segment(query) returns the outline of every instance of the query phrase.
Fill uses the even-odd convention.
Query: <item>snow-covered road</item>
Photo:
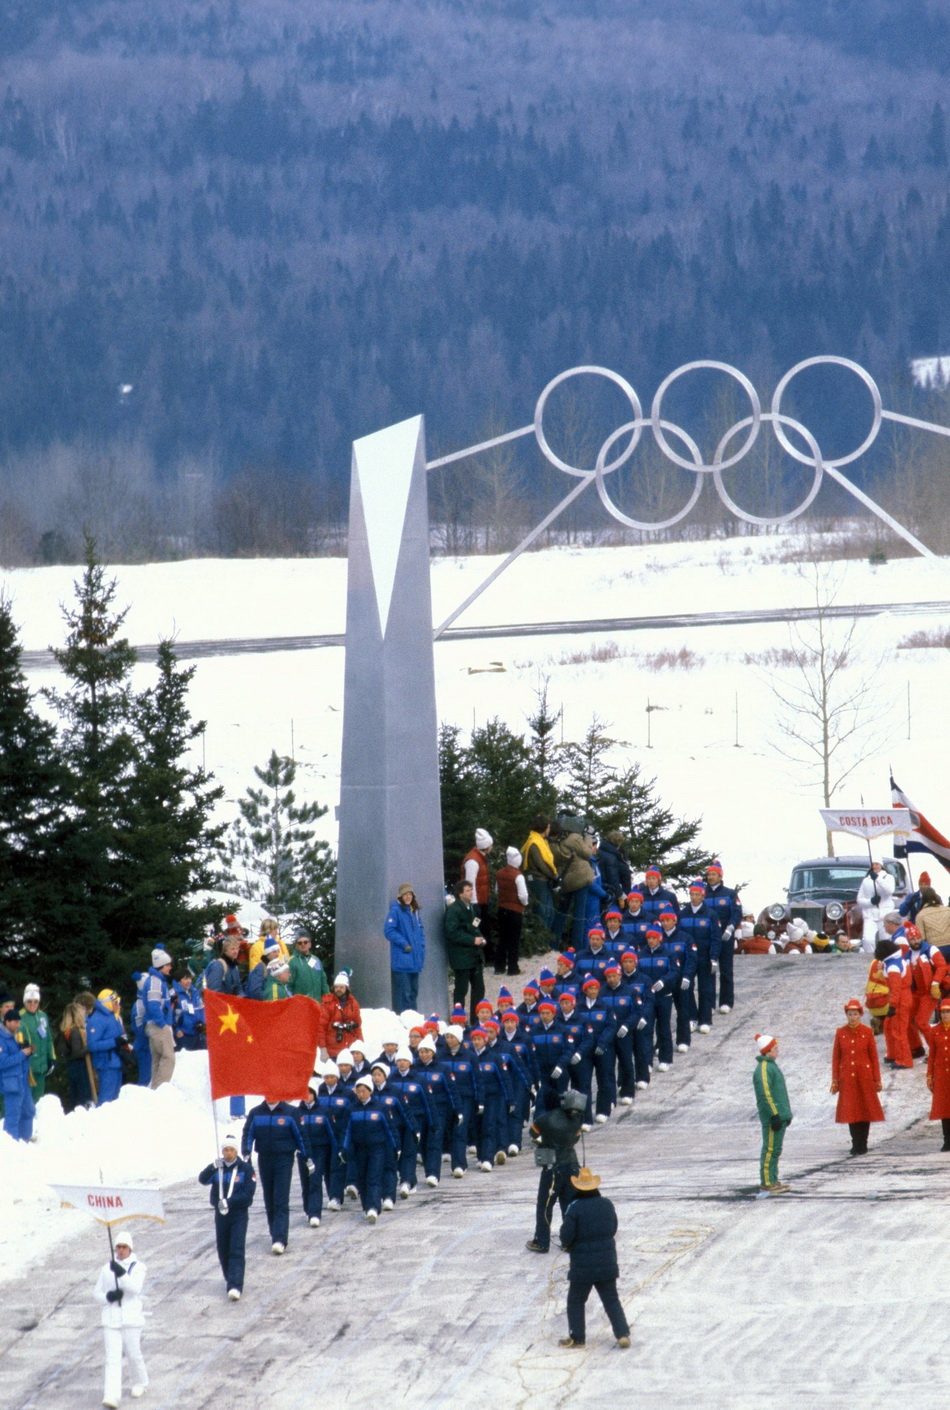
[[[627,1110],[587,1138],[587,1157],[620,1212],[621,1292],[634,1333],[630,1352],[616,1350],[598,1304],[589,1306],[587,1349],[561,1352],[567,1257],[528,1254],[537,1173],[529,1157],[416,1196],[370,1230],[351,1212],[326,1216],[320,1230],[309,1230],[295,1210],[287,1256],[270,1256],[259,1200],[252,1217],[245,1299],[229,1305],[217,1267],[205,1190],[187,1183],[168,1192],[168,1224],[159,1231],[139,1225],[138,1252],[149,1265],[150,1316],[143,1341],[152,1381],[146,1404],[156,1407],[298,1410],[321,1405],[338,1410],[504,1406],[509,1410],[622,1406],[746,1410],[913,1404],[919,1410],[946,1404],[943,1328],[950,1313],[950,1288],[939,1260],[950,1185],[950,1157],[939,1154],[940,1127],[928,1124],[923,1068],[885,1075],[886,1125],[872,1127],[870,1156],[850,1161],[846,1129],[836,1127],[828,1088],[831,1040],[845,998],[863,988],[866,963],[859,957],[773,957],[738,960],[738,1005]],[[99,1318],[88,1289],[105,1247],[103,1232],[92,1229],[6,1287],[0,1347],[0,1405],[14,1410],[71,1410],[101,1401]],[[751,1085],[756,1030],[778,1034],[795,1118],[781,1172],[795,1187],[792,1195],[756,1200],[758,1136]]]

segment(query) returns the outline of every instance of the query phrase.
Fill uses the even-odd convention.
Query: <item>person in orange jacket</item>
[[[328,1057],[334,1060],[340,1052],[347,1048],[353,1039],[363,1039],[360,1007],[349,986],[349,976],[345,970],[336,974],[331,992],[322,997],[322,1031],[320,1043],[324,1060]]]
[[[927,1084],[932,1096],[929,1120],[941,1120],[943,1136],[942,1152],[950,1152],[950,998],[943,998],[939,1005],[939,1024],[924,1030],[929,1049],[927,1072]]]
[[[894,948],[884,960],[884,974],[889,990],[889,1005],[884,1024],[886,1064],[894,1068],[912,1068],[913,1062],[909,1037],[909,1029],[913,1006],[912,974],[910,960],[910,948],[898,914],[892,911],[883,920],[883,927]]]
[[[880,1068],[874,1035],[870,1027],[860,1022],[864,1010],[858,998],[851,998],[844,1006],[847,1023],[836,1030],[832,1056],[832,1077],[830,1091],[838,1096],[835,1121],[848,1124],[852,1143],[851,1152],[853,1156],[867,1154],[870,1123],[885,1120],[878,1094],[882,1089]]]
[[[914,924],[906,924],[904,928],[911,950],[910,959],[912,976],[913,1004],[911,1019],[910,1044],[913,1056],[923,1056],[925,1040],[937,1002],[942,998],[942,985],[947,969],[947,961],[938,946],[925,940],[919,929]]]

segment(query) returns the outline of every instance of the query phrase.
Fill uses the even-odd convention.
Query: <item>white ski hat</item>
[[[461,1044],[464,1040],[464,1030],[460,1027],[456,1025],[450,1025],[446,1030],[446,1036],[452,1036],[455,1040]]]
[[[388,1079],[391,1070],[388,1064],[381,1060],[373,1062],[371,1070],[373,1072],[379,1070],[383,1072],[385,1078]]]
[[[340,971],[335,977],[333,981],[333,985],[342,985],[348,988],[350,984],[350,976],[344,971]]]
[[[350,1041],[350,1050],[354,1053],[361,1053],[365,1058],[366,1052],[366,1048],[362,1039],[357,1038]]]
[[[114,1241],[114,1246],[125,1245],[132,1251],[134,1247],[132,1235],[124,1229],[117,1231]]]
[[[418,1051],[426,1050],[435,1053],[436,1051],[436,1043],[430,1034],[427,1034],[420,1042],[418,1046]]]
[[[372,1089],[374,1085],[371,1077],[365,1074],[361,1074],[357,1079],[353,1087],[359,1087],[363,1086]]]
[[[516,868],[520,868],[522,864],[522,854],[516,847],[510,846],[506,849],[506,860],[509,866]]]
[[[41,996],[39,986],[34,983],[30,983],[25,986],[23,994],[23,1003],[33,1000],[39,1001]]]
[[[160,947],[155,947],[151,953],[151,964],[153,968],[159,969],[165,966],[173,963],[172,957],[165,950]]]
[[[476,828],[475,833],[475,846],[480,850],[488,850],[493,844],[493,839],[489,832],[482,828]]]
[[[412,1063],[412,1054],[410,1048],[401,1045],[397,1050],[394,1059],[397,1064],[401,1061]]]
[[[759,1052],[764,1053],[777,1041],[774,1036],[767,1034],[756,1034],[755,1039]]]
[[[349,1048],[344,1048],[337,1054],[336,1061],[339,1071],[339,1066],[346,1064],[350,1066],[354,1066],[353,1055]]]
[[[225,1149],[230,1148],[240,1152],[240,1140],[236,1135],[230,1134],[226,1134],[223,1138],[221,1144],[222,1154]]]
[[[333,1076],[339,1079],[339,1069],[335,1061],[329,1060],[322,1066],[322,1070],[324,1079],[329,1076]]]

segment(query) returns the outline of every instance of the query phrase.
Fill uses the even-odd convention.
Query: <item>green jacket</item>
[[[20,1011],[20,1027],[24,1037],[24,1044],[33,1046],[34,1050],[30,1060],[30,1069],[36,1077],[44,1075],[54,1063],[54,1052],[53,1037],[48,1016],[44,1011],[38,1009],[34,1015],[24,1009]]]
[[[263,999],[267,1001],[282,1000],[290,997],[290,993],[287,987],[273,976],[268,976],[264,983],[263,994]]]
[[[329,989],[326,973],[319,961],[312,957],[306,957],[295,951],[289,960],[290,974],[290,988],[293,994],[308,996],[319,1002]]]
[[[779,1115],[785,1123],[791,1122],[792,1116],[784,1077],[774,1058],[765,1054],[759,1054],[753,1079],[759,1118],[764,1123],[768,1123],[773,1115]]]
[[[443,927],[447,959],[453,971],[469,969],[483,963],[483,946],[475,946],[475,939],[480,936],[473,907],[457,900],[446,908]]]

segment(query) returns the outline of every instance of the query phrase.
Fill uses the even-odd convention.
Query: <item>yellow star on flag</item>
[[[236,1034],[240,1015],[236,1012],[228,1005],[227,1013],[219,1015],[221,1027],[218,1036],[222,1036],[226,1031],[230,1031]]]

